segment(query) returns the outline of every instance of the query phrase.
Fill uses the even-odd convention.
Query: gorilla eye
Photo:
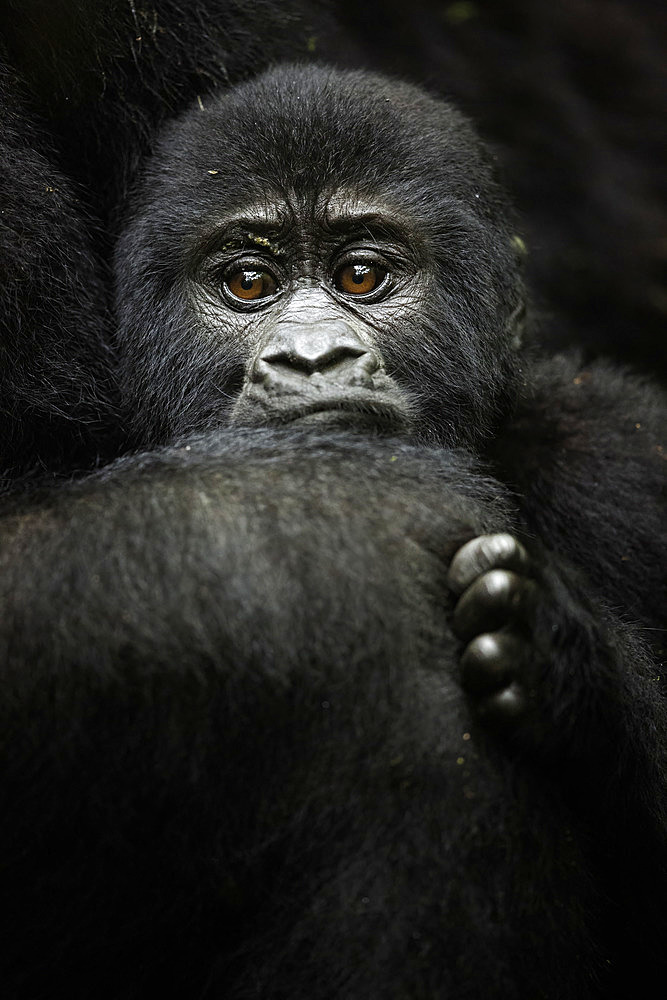
[[[224,284],[233,297],[246,301],[251,301],[267,297],[275,293],[277,286],[276,280],[269,272],[251,269],[241,269],[225,277]]]
[[[336,287],[345,294],[358,295],[365,294],[373,291],[380,286],[386,277],[387,271],[379,266],[365,263],[355,263],[343,266],[336,273],[334,278]]]

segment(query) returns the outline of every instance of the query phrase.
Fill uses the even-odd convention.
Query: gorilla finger
[[[508,687],[521,670],[526,658],[526,643],[516,636],[506,632],[478,634],[467,646],[461,658],[462,686],[471,696],[483,697]]]
[[[518,683],[514,682],[500,691],[481,701],[476,708],[476,715],[483,723],[499,732],[510,730],[518,720],[526,714],[529,708],[529,702],[526,690]]]
[[[531,560],[523,545],[510,533],[497,533],[475,537],[461,547],[454,556],[450,565],[447,578],[448,585],[453,592],[460,594],[479,576],[495,568],[502,568],[512,570],[516,573],[523,574],[530,572]]]
[[[454,610],[451,627],[460,638],[468,640],[481,633],[492,632],[511,622],[515,622],[525,618],[532,605],[536,587],[533,582],[509,570],[495,569],[477,578],[467,589],[459,599]]]

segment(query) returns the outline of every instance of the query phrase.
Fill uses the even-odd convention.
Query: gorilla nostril
[[[265,380],[269,378],[290,378],[318,374],[333,381],[351,382],[371,375],[380,365],[378,356],[363,343],[353,330],[344,323],[334,323],[325,324],[293,324],[283,327],[278,327],[258,358],[253,375],[255,380]]]
[[[376,372],[380,366],[380,359],[378,355],[375,351],[369,350],[360,356],[358,363],[355,366],[355,374],[369,376]]]
[[[309,374],[316,372],[323,372],[338,367],[351,359],[355,359],[366,353],[364,349],[349,348],[341,345],[334,345],[324,350],[306,350],[298,352],[291,350],[277,350],[262,353],[261,360],[275,367],[282,366]]]

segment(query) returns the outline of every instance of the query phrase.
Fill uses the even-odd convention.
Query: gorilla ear
[[[517,352],[523,347],[525,340],[526,318],[526,301],[522,294],[519,302],[508,318],[506,325],[506,330],[511,348]]]
[[[524,259],[528,254],[528,248],[526,243],[520,235],[514,233],[509,242],[519,257]]]
[[[506,329],[512,349],[521,350],[525,340],[526,316],[526,302],[524,289],[520,288],[519,301],[507,321]],[[515,254],[520,274],[524,272],[524,261],[528,254],[528,248],[521,235],[515,234],[510,238],[510,244]]]

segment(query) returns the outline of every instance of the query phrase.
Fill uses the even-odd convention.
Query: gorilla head
[[[506,200],[494,177],[490,156],[466,120],[454,110],[413,87],[363,73],[346,73],[321,68],[281,67],[227,94],[200,103],[168,130],[156,150],[117,253],[121,352],[127,409],[138,443],[152,444],[218,424],[283,424],[294,421],[379,429],[444,444],[471,444],[488,435],[514,394],[524,297]]]

